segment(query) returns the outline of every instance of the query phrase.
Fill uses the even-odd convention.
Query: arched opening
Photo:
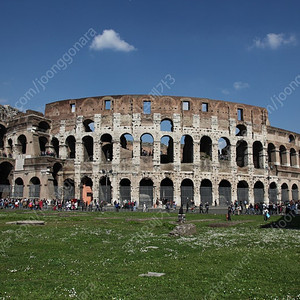
[[[200,141],[200,159],[203,160],[211,160],[212,158],[212,142],[211,138],[207,136],[203,136]]]
[[[187,205],[187,203],[189,203],[194,200],[194,185],[192,180],[190,179],[184,179],[181,184],[181,205]]]
[[[281,145],[279,149],[280,155],[280,164],[283,165],[287,165],[287,154],[285,146]]]
[[[14,193],[14,197],[17,198],[23,198],[24,184],[23,180],[21,180],[23,179],[19,177],[15,180]]]
[[[19,154],[26,154],[27,140],[26,136],[24,135],[20,135],[17,140],[17,149]]]
[[[58,182],[58,178],[59,174],[58,174],[62,169],[62,165],[59,163],[55,163],[53,166],[53,170],[52,174],[53,178],[54,190],[55,198],[58,199],[62,199],[62,191],[63,190],[59,189]]]
[[[292,187],[292,199],[293,201],[297,201],[299,200],[299,196],[298,187],[296,184],[293,184]]]
[[[222,180],[219,184],[219,205],[222,206],[227,206],[231,204],[232,200],[231,190],[231,186],[230,182],[226,180]]]
[[[277,203],[277,196],[278,192],[276,183],[275,182],[271,182],[273,183],[270,183],[269,188],[269,202],[272,203]]]
[[[264,201],[264,185],[261,181],[257,181],[254,185],[254,203],[263,203]]]
[[[46,154],[46,146],[48,143],[48,141],[46,137],[39,137],[40,154],[41,156],[45,156]]]
[[[9,146],[8,151],[8,157],[12,157],[13,151],[13,143],[12,139],[8,139],[8,148]]]
[[[12,196],[11,195],[11,179],[13,168],[12,164],[8,162],[2,162],[0,165],[0,198],[4,198]]]
[[[149,178],[144,178],[140,181],[139,188],[139,206],[144,206],[144,204],[148,207],[152,207],[153,203],[153,181]]]
[[[181,163],[193,163],[193,138],[189,135],[185,135],[181,137]]]
[[[164,136],[161,138],[160,147],[161,145],[160,156],[160,163],[163,164],[172,163],[173,161],[173,154],[174,150],[173,143],[173,139],[169,136]]]
[[[145,134],[143,134],[140,139],[140,155],[144,157],[150,156],[153,157],[154,141],[153,136],[147,133]]]
[[[238,141],[236,145],[236,160],[237,166],[242,167],[243,167],[247,166],[248,162],[248,145],[246,141],[240,140],[242,141]]]
[[[133,156],[133,138],[131,134],[123,134],[120,138],[120,143],[121,147],[120,152],[120,159],[123,160],[127,160],[132,158]]]
[[[247,182],[245,181],[239,181],[237,185],[237,198],[238,202],[243,204],[244,206],[245,200],[248,204],[249,202],[249,187]]]
[[[276,161],[276,149],[273,143],[269,143],[268,146],[268,162],[271,163],[275,163]]]
[[[288,185],[285,183],[284,182],[281,186],[281,201],[284,203],[288,201],[289,201],[289,194]]]
[[[54,152],[54,157],[55,155],[58,159],[59,155],[59,140],[57,138],[53,137],[51,141],[51,145],[53,146]]]
[[[259,169],[263,169],[264,167],[264,161],[263,150],[263,146],[261,142],[259,141],[255,141],[253,144],[253,160],[254,168]]]
[[[94,132],[94,128],[95,129],[93,120],[89,119],[88,119],[84,121],[83,122],[85,132]]]
[[[93,183],[92,179],[86,176],[84,176],[81,181],[80,189],[81,193],[81,200],[85,202],[88,206],[93,200]]]
[[[100,179],[99,190],[99,195],[100,201],[102,201],[106,203],[111,203],[112,194],[112,190],[110,178],[109,177],[107,173],[106,175],[101,177]]]
[[[0,125],[0,149],[4,149],[4,139],[6,132],[6,127],[1,124]]]
[[[86,136],[82,138],[83,145],[84,151],[84,162],[93,161],[94,150],[94,145],[93,138],[90,136]]]
[[[292,135],[289,135],[289,140],[288,138],[289,143],[295,143],[295,139],[294,135],[290,134]]]
[[[125,178],[120,181],[119,188],[120,200],[122,204],[125,201],[131,201],[131,181],[129,179]]]
[[[102,162],[108,162],[112,161],[113,157],[113,149],[112,136],[109,134],[103,134],[101,137],[101,146],[102,154],[101,158]]]
[[[75,198],[75,187],[74,180],[70,178],[68,178],[64,180],[63,191],[63,197],[64,201],[69,201]]]
[[[40,181],[38,177],[32,177],[29,183],[29,198],[39,198],[40,196],[40,189],[41,185]]]
[[[225,137],[221,137],[218,141],[218,147],[219,153],[218,158],[219,156],[219,161],[230,161],[231,159],[231,147],[229,139]]]
[[[206,179],[205,179],[201,181],[200,189],[200,193],[201,203],[206,204],[204,203],[209,203],[207,204],[212,205],[213,201],[212,192],[212,184],[210,180]]]
[[[163,131],[173,132],[173,124],[172,120],[168,119],[163,119],[160,124],[160,130]]]
[[[160,184],[160,198],[163,204],[166,204],[168,201],[172,206],[173,202],[173,195],[174,191],[173,182],[170,178],[166,178],[162,180]]]
[[[238,124],[236,127],[236,136],[247,136],[247,130],[246,126],[242,124]]]
[[[70,158],[74,159],[76,155],[76,140],[74,136],[68,136],[66,140],[67,150],[68,154],[68,158]]]
[[[46,121],[42,121],[38,124],[37,131],[44,132],[48,132],[50,128],[50,126]]]
[[[290,151],[290,165],[294,167],[297,166],[297,154],[294,148],[291,148]]]

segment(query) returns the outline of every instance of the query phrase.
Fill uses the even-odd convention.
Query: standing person
[[[187,196],[186,209],[186,213],[188,213],[189,207],[189,199]]]
[[[204,213],[203,207],[203,203],[201,201],[199,208],[199,213]]]
[[[205,213],[208,214],[209,208],[209,204],[210,203],[206,202],[205,207]]]
[[[231,206],[228,206],[227,216],[227,220],[230,221],[231,221],[231,215],[232,211]]]

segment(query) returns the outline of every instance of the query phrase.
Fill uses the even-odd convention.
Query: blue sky
[[[43,87],[39,84],[39,91],[31,95],[22,108],[43,111],[46,103],[64,99],[113,94],[148,94],[169,74],[172,78],[173,85],[163,86],[162,94],[170,95],[204,97],[269,107],[271,125],[300,133],[299,117],[300,99],[300,1],[148,1],[144,0],[118,1],[3,1],[0,5],[0,103],[16,106],[25,93],[37,83],[55,65],[90,28],[96,33],[81,49],[72,54],[72,63],[64,57],[65,67],[55,73]]]

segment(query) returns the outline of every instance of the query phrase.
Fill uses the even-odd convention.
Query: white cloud
[[[268,33],[263,39],[257,38],[254,39],[253,44],[250,48],[270,49],[275,50],[284,45],[295,45],[296,43],[296,39],[295,35],[292,35],[288,36],[285,34],[281,33],[277,34],[273,33]]]
[[[91,49],[96,50],[110,49],[118,51],[129,52],[135,50],[135,47],[129,44],[125,41],[121,39],[119,34],[112,29],[108,29],[110,30],[104,30],[102,34],[95,36],[90,47]]]
[[[231,92],[227,89],[222,89],[222,91],[221,92],[225,95],[229,95],[230,93]]]
[[[233,83],[233,86],[235,90],[239,90],[247,88],[248,88],[251,86],[247,83],[246,83],[239,81],[237,81]]]

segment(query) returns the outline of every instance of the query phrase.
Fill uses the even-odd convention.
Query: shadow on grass
[[[296,215],[292,213],[291,213],[283,216],[279,219],[277,221],[261,225],[261,228],[268,228],[287,229],[295,229],[300,230],[300,215]]]

